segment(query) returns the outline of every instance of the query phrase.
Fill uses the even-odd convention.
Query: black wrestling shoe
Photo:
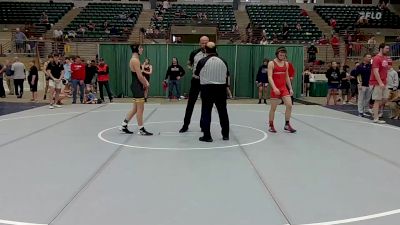
[[[199,141],[206,142],[213,142],[213,139],[211,137],[207,137],[203,136],[204,137],[200,137],[199,140]]]
[[[179,131],[179,133],[184,133],[188,131],[188,127],[187,126],[183,126]]]
[[[228,141],[229,140],[229,136],[224,136],[223,139],[224,141]]]
[[[154,134],[149,132],[143,127],[139,130],[138,134],[144,136],[151,136]]]
[[[128,134],[133,134],[133,132],[128,129],[127,125],[121,125],[119,129],[120,131],[125,133]]]

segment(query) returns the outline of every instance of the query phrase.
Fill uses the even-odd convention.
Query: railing
[[[62,55],[83,55],[87,52],[89,53],[88,49],[93,50],[93,52],[96,52],[93,56],[97,53],[98,44],[91,46],[86,42],[70,42],[47,40],[29,40],[19,44],[16,43],[15,40],[9,41],[0,40],[0,56],[17,56],[33,57],[46,58],[50,54],[54,54],[56,53]]]
[[[358,43],[352,43],[347,45],[346,46],[346,54],[347,58],[351,59],[363,57],[365,53],[373,54],[377,53],[379,44]],[[395,60],[400,59],[400,42],[396,42],[387,44],[390,46],[390,50],[389,55],[391,58]]]

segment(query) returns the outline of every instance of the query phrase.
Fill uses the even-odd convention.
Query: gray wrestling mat
[[[361,225],[380,225],[397,224],[400,219],[400,155],[399,146],[400,128],[387,125],[375,125],[368,120],[318,106],[295,105],[292,124],[298,130],[297,134],[283,133],[284,107],[279,107],[275,123],[279,133],[271,134],[266,132],[268,109],[265,105],[229,105],[231,128],[231,140],[222,142],[217,113],[213,114],[213,143],[200,143],[199,115],[200,107],[196,107],[189,133],[179,134],[186,105],[146,105],[145,117],[147,129],[156,135],[152,137],[121,134],[117,128],[131,104],[110,104],[105,105],[68,105],[61,109],[50,110],[46,106],[0,117],[0,224],[15,225],[222,225],[331,225],[338,224]],[[131,128],[137,130],[133,124]]]

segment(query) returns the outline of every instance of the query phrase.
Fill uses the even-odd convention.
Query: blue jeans
[[[73,96],[73,103],[76,103],[77,88],[78,84],[80,88],[80,99],[81,103],[83,102],[84,98],[84,89],[85,85],[83,81],[82,80],[82,84],[81,85],[80,80],[72,80]]]
[[[179,80],[169,80],[168,84],[169,88],[169,98],[171,98],[172,97],[174,93],[173,92],[175,88],[176,92],[175,94],[176,98],[180,98],[181,94],[180,96],[179,86],[180,82]]]

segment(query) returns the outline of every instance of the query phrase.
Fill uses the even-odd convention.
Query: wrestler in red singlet
[[[272,78],[277,89],[279,89],[280,93],[279,95],[275,94],[273,89],[271,89],[271,95],[270,97],[274,99],[279,99],[286,96],[290,96],[289,90],[287,88],[286,84],[287,66],[285,61],[283,65],[284,66],[280,66],[275,62],[277,61],[273,60],[274,66],[273,71]]]
[[[286,61],[286,55],[287,51],[284,47],[280,47],[275,51],[276,58],[268,64],[268,76],[269,82],[271,86],[271,106],[269,114],[269,131],[275,133],[277,132],[274,126],[274,118],[276,109],[282,100],[286,106],[285,117],[285,123],[284,130],[291,133],[295,133],[297,131],[292,128],[289,121],[291,116],[292,106],[291,95],[293,95],[293,92],[288,70],[288,64]]]

